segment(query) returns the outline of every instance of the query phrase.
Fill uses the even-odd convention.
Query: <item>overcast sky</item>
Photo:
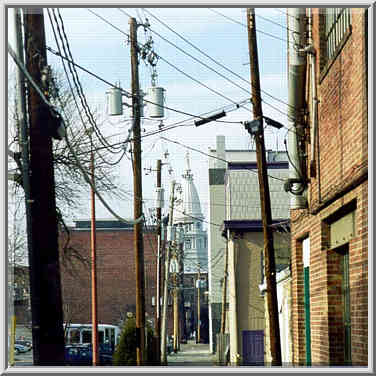
[[[166,90],[165,106],[192,115],[226,110],[227,116],[222,120],[230,123],[213,122],[196,128],[189,116],[167,109],[162,123],[166,126],[186,119],[186,125],[152,136],[144,137],[142,141],[143,159],[143,168],[155,168],[157,159],[167,162],[163,154],[168,151],[173,174],[168,173],[169,166],[163,168],[162,183],[168,193],[171,177],[180,180],[185,168],[185,156],[189,146],[207,153],[209,147],[215,148],[216,135],[226,135],[226,148],[247,149],[253,146],[252,140],[242,125],[233,123],[252,119],[252,110],[249,104],[244,108],[236,109],[236,105],[250,98],[250,74],[246,18],[246,10],[241,8],[145,8],[122,8],[123,12],[116,8],[59,8],[75,62],[109,82],[113,83],[120,82],[123,89],[131,90],[130,48],[125,34],[129,34],[129,15],[135,17],[140,24],[149,19],[151,31],[146,34],[143,27],[138,27],[138,41],[143,44],[150,35],[154,43],[154,51],[160,57],[156,69],[158,75],[157,84]],[[256,9],[256,19],[260,73],[264,115],[286,124],[287,100],[287,51],[286,8]],[[90,104],[98,109],[107,123],[107,135],[123,132],[123,139],[127,136],[129,127],[129,110],[122,116],[109,118],[106,113],[105,93],[110,87],[97,79],[78,70],[85,94]],[[208,216],[208,157],[190,149],[190,163],[204,215]],[[129,201],[121,203],[110,201],[118,213],[125,217],[131,217],[133,204],[131,167],[129,159],[125,158],[117,168],[120,178],[130,193]],[[284,150],[283,142],[286,132],[286,128],[276,133],[267,127],[267,148]],[[147,174],[144,170],[143,185],[145,203],[150,207],[156,180],[156,173]],[[151,85],[151,68],[141,61],[139,66],[140,86],[145,92]],[[46,41],[48,46],[57,50],[49,19],[45,12]],[[144,134],[157,129],[160,121],[145,119],[142,124]],[[48,52],[48,62],[56,69],[62,71],[61,59]],[[89,195],[83,199],[87,201],[87,210],[71,214],[76,218],[89,218]],[[112,218],[98,202],[97,218]],[[12,44],[13,16],[10,12],[9,23],[9,37]],[[161,139],[160,136],[179,142],[180,145]],[[188,44],[169,28],[194,45],[197,49]],[[196,60],[184,54],[182,50],[193,56]],[[210,66],[212,71],[202,64]]]

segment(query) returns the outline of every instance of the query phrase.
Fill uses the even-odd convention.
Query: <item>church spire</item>
[[[193,175],[190,168],[190,160],[189,151],[187,151],[186,154],[185,159],[186,157],[186,165],[187,167],[185,173],[182,177],[188,180],[193,180]]]

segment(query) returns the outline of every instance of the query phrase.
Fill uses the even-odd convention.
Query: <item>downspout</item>
[[[290,8],[288,11],[288,39],[289,43],[288,48],[288,87],[289,97],[288,120],[288,145],[289,167],[290,172],[289,178],[285,184],[285,190],[291,193],[290,204],[290,209],[302,209],[307,207],[306,191],[306,181],[303,172],[300,148],[304,131],[304,115],[305,93],[306,59],[306,54],[302,49],[305,44],[305,10],[298,8]]]
[[[309,24],[308,33],[309,37],[308,46],[304,49],[309,55],[309,61],[311,68],[310,73],[311,71],[311,105],[310,103],[311,111],[311,138],[310,177],[316,177],[316,156],[317,134],[318,118],[317,120],[318,108],[317,88],[316,81],[316,51],[313,45],[312,32],[312,12],[311,8],[308,8],[308,14]]]

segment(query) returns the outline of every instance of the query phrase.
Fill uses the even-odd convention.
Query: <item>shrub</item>
[[[129,318],[124,325],[122,330],[120,339],[119,343],[116,348],[113,357],[113,365],[118,366],[136,366],[137,364],[136,345],[137,347],[136,334],[136,322],[135,318]],[[150,339],[145,353],[146,358],[144,363],[147,365],[149,361],[152,361],[152,357],[151,340],[153,333],[152,329],[147,324],[146,329],[148,338]]]

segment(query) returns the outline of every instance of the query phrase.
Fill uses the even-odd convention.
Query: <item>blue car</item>
[[[65,345],[65,364],[71,366],[92,366],[92,347],[85,345]],[[99,365],[101,366],[112,365],[112,353],[99,351]]]

